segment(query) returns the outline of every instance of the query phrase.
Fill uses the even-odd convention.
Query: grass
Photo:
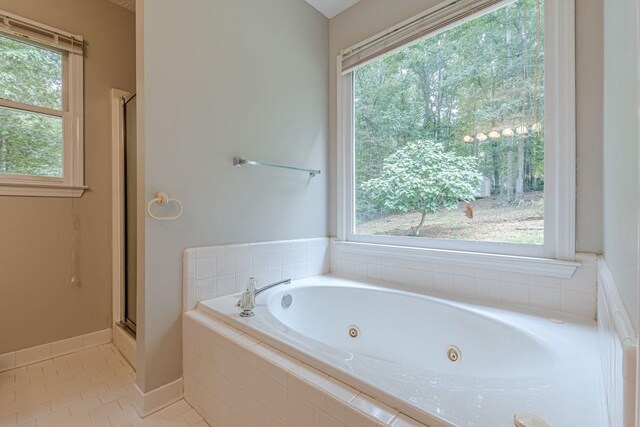
[[[543,217],[544,203],[543,192],[527,192],[525,196],[525,202],[520,205],[505,205],[502,198],[496,197],[480,199],[472,202],[473,210],[473,219],[466,218],[466,203],[460,203],[457,209],[451,210],[442,210],[434,214],[428,214],[424,225],[420,231],[420,237],[425,237],[443,239],[543,245]],[[393,235],[398,236],[415,236],[415,229],[420,221],[421,213],[411,213],[390,215],[384,218],[357,224],[357,234]]]

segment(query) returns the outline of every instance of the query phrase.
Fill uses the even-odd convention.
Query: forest
[[[541,244],[544,178],[544,13],[542,0],[518,0],[427,38],[359,68],[354,73],[356,224],[358,233],[409,235],[444,238],[500,241]],[[415,150],[415,144],[449,154],[450,162],[444,166],[441,155],[428,155]],[[442,168],[420,167],[421,162],[441,162]],[[461,188],[472,185],[474,190],[451,193],[453,187]],[[393,176],[406,185],[389,186]],[[452,164],[460,173],[451,173]],[[407,162],[407,151],[414,152]],[[495,230],[485,234],[483,228]],[[477,174],[469,174],[469,167]]]
[[[0,173],[7,174],[30,175],[60,177],[63,171],[63,121],[61,117],[0,106]],[[59,53],[6,37],[0,36],[0,98],[24,104],[56,110],[62,110],[63,98],[62,92],[63,55]]]

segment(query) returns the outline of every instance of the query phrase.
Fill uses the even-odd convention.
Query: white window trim
[[[570,273],[569,277],[580,264],[573,262],[575,258],[575,196],[576,192],[575,173],[575,7],[574,0],[545,0],[545,127],[545,158],[545,216],[544,246],[481,242],[455,241],[423,238],[359,235],[353,234],[354,214],[353,165],[353,146],[354,136],[352,98],[353,84],[352,73],[342,75],[342,55],[337,59],[337,213],[337,244],[347,247],[379,251],[391,250],[396,254],[415,255],[416,251],[432,260],[448,260],[454,258],[465,264],[498,268],[502,265],[518,265],[529,273],[564,277]]]
[[[63,177],[47,177],[28,175],[0,174],[0,196],[72,197],[81,197],[85,189],[83,163],[84,156],[83,151],[84,126],[83,119],[83,64],[84,58],[81,49],[57,48],[29,38],[21,41],[61,52],[63,56],[64,101],[62,110],[50,109],[4,99],[0,99],[0,105],[18,110],[35,112],[63,118]],[[72,38],[82,43],[82,37],[75,35],[16,16],[0,10],[0,15],[7,15],[15,19],[46,31]],[[20,34],[10,27],[0,26],[0,34],[15,36]]]

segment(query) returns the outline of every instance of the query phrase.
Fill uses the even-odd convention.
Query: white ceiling
[[[109,0],[112,2],[118,5],[131,11],[135,12],[135,0]]]
[[[360,1],[361,0],[305,0],[310,4],[330,19],[334,17],[343,11],[347,9]]]

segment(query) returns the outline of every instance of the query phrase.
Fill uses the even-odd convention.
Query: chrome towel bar
[[[260,166],[278,168],[307,172],[311,178],[322,173],[318,170],[308,169],[296,167],[262,162],[249,160],[243,158],[237,157],[233,157],[233,164],[235,167],[250,166]]]

